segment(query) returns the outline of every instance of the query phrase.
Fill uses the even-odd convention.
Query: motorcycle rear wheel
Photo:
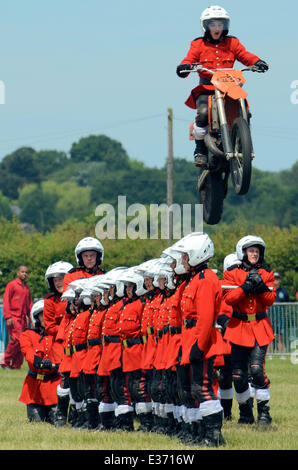
[[[203,186],[199,192],[200,196],[200,203],[203,204],[203,219],[207,224],[212,225],[218,224],[222,216],[223,206],[223,202],[225,195],[225,186],[224,181],[221,173],[209,173],[206,177]]]
[[[231,138],[234,156],[230,161],[230,170],[233,186],[236,194],[243,195],[247,193],[250,187],[252,164],[252,153],[253,151],[250,130],[248,124],[242,117],[238,117],[234,121],[231,132]]]

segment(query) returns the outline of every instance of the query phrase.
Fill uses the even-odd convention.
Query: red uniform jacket
[[[271,322],[268,317],[260,320],[246,321],[241,320],[232,317],[228,325],[224,338],[232,343],[244,346],[251,347],[255,346],[255,340],[261,346],[269,344],[274,338]],[[266,311],[268,307],[274,303],[276,298],[276,294],[275,290],[266,292],[262,294],[249,294],[247,297],[241,287],[235,289],[225,290],[224,295],[224,299],[227,304],[232,306],[233,310],[239,313],[250,315]],[[249,272],[242,266],[230,270],[226,270],[224,274],[225,284],[230,285],[236,285],[241,286],[245,281]],[[273,287],[274,281],[273,272],[260,268],[258,271],[267,287]]]
[[[182,320],[181,305],[180,307],[183,291],[185,287],[185,281],[180,286],[178,286],[173,295],[167,299],[167,304],[169,324],[169,330],[168,334],[169,338],[166,352],[166,356],[165,369],[172,368],[178,364],[178,355],[181,344]]]
[[[160,302],[160,293],[158,289],[149,292],[145,297],[146,299],[145,305],[143,311],[141,323],[141,334],[143,339],[142,362],[141,360],[142,369],[152,369],[156,350],[156,345],[154,327],[154,317],[156,306],[156,304]]]
[[[26,329],[20,336],[20,343],[21,349],[31,371],[38,374],[35,378],[29,375],[26,376],[19,399],[19,401],[28,404],[37,404],[47,406],[57,404],[57,387],[60,382],[60,375],[56,373],[53,369],[37,369],[33,366],[34,356],[38,356],[42,358],[51,360],[53,364],[56,364],[60,356],[58,350],[58,356],[56,351],[57,345],[50,335],[42,336],[35,330]],[[49,373],[53,377],[49,380],[41,380],[49,377]]]
[[[3,313],[5,320],[12,317],[12,320],[17,320],[22,323],[24,329],[26,326],[26,315],[30,320],[30,314],[31,308],[33,304],[31,295],[29,287],[27,284],[23,285],[23,284],[17,277],[17,279],[10,281],[6,286],[3,297]]]
[[[109,305],[103,320],[102,331],[102,335],[103,343],[101,357],[97,372],[98,375],[109,375],[111,370],[121,367],[121,345],[119,331],[119,312],[122,305],[122,298]]]
[[[182,296],[181,304],[182,318],[183,323],[182,328],[182,356],[181,363],[182,365],[190,363],[189,357],[192,346],[197,342],[197,346],[203,353],[203,359],[218,355],[222,355],[224,350],[223,339],[215,324],[220,309],[222,294],[219,280],[214,272],[210,269],[205,269],[193,277],[185,286]],[[195,326],[189,327],[185,325],[193,324]]]
[[[98,271],[94,273],[90,273],[90,272],[82,268],[73,268],[66,274],[65,274],[63,282],[63,292],[65,292],[69,284],[73,281],[98,275],[104,274],[104,272],[103,271],[99,269]]]
[[[204,67],[213,69],[226,68],[232,68],[236,60],[247,66],[251,66],[259,60],[259,57],[247,51],[237,38],[232,36],[227,36],[218,44],[213,44],[200,37],[191,42],[191,45],[186,57],[182,60],[182,64],[190,64],[199,62],[203,64]],[[200,85],[193,89],[190,96],[186,102],[186,105],[196,110],[196,100],[200,93],[209,92],[215,89],[212,85]],[[204,78],[210,78],[210,74],[202,71],[199,75]]]
[[[73,328],[73,324],[76,318],[75,316],[67,313],[66,312],[59,326],[58,333],[57,331],[56,341],[62,343],[64,352],[63,356],[62,361],[59,368],[59,372],[63,373],[66,372],[70,372],[71,368],[72,362],[70,351],[71,343],[71,336]]]
[[[122,366],[123,372],[129,372],[142,368],[142,356],[143,344],[141,332],[141,325],[142,315],[145,303],[144,300],[139,298],[135,299],[130,299],[124,298],[122,301],[122,305],[119,312],[119,331],[122,348]]]
[[[154,323],[155,334],[156,342],[156,348],[153,365],[156,370],[160,370],[165,368],[166,358],[165,351],[167,347],[169,338],[168,330],[169,322],[169,315],[167,307],[168,297],[168,293],[166,289],[160,293],[160,298],[155,310]]]
[[[52,336],[55,341],[57,335],[59,326],[65,313],[67,302],[65,301],[61,302],[61,296],[56,294],[47,297],[44,301],[44,305],[43,316],[45,328],[48,334]],[[63,357],[63,347],[61,343],[62,342],[58,342],[58,346],[61,352],[61,360],[58,362],[61,362]]]
[[[95,374],[99,363],[102,350],[102,329],[104,317],[107,311],[106,307],[103,306],[98,309],[95,309],[90,317],[88,330],[87,339],[88,348],[83,367],[83,372],[86,374]]]
[[[61,296],[54,294],[44,299],[44,305],[43,316],[46,332],[55,338],[57,334],[59,326],[65,313],[67,302],[65,301],[61,301]]]
[[[70,377],[78,377],[83,368],[85,359],[87,354],[87,339],[89,322],[91,314],[90,309],[77,314],[72,324],[71,330],[69,336],[69,342],[71,350],[71,362]]]

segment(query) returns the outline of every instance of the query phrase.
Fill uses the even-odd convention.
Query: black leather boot
[[[254,417],[253,413],[250,399],[249,399],[244,403],[239,403],[239,408],[240,416],[238,422],[238,424],[253,424],[254,422]]]
[[[193,423],[185,423],[184,421],[183,427],[183,431],[181,435],[179,437],[182,443],[186,444],[192,441],[194,437],[194,430]]]
[[[116,419],[114,411],[111,411],[107,412],[103,412],[99,413],[99,423],[97,427],[96,426],[96,431],[104,431],[115,430],[116,428]]]
[[[88,427],[88,421],[87,408],[85,402],[82,407],[78,409],[77,410],[77,418],[72,426],[73,429],[80,430],[87,429]]]
[[[54,424],[54,426],[58,428],[61,427],[65,426],[67,422],[67,418],[69,405],[69,396],[67,395],[65,396],[58,396],[57,409]]]
[[[221,433],[222,423],[222,412],[220,412],[208,415],[203,417],[203,424],[205,428],[205,435],[203,439],[199,445],[205,447],[217,447],[225,445],[225,441]]]
[[[187,444],[196,446],[201,444],[205,436],[205,428],[203,420],[199,420],[191,423],[191,439],[187,441]]]
[[[206,166],[208,162],[208,151],[206,146],[204,140],[196,140],[196,147],[194,153],[194,161],[196,166]]]
[[[86,428],[90,430],[96,429],[99,424],[99,420],[98,403],[97,401],[92,401],[87,399],[86,410],[87,417]]]
[[[220,400],[223,410],[224,416],[223,416],[225,420],[230,421],[232,420],[232,415],[231,410],[232,412],[232,407],[233,399],[222,399]]]
[[[154,424],[154,421],[152,412],[147,412],[149,413],[140,413],[138,416],[138,417],[140,421],[140,425],[138,429],[136,430],[139,432],[151,432],[152,429]]]
[[[117,430],[127,431],[129,432],[134,431],[134,423],[133,425],[134,413],[131,411],[126,413],[118,415],[117,420]]]
[[[70,404],[69,406],[67,422],[72,426],[74,425],[78,417],[77,409],[76,408],[75,404]]]
[[[270,409],[269,405],[269,401],[257,401],[257,405],[258,417],[257,421],[258,425],[266,426],[271,424],[272,420],[272,418],[269,413],[269,409]]]

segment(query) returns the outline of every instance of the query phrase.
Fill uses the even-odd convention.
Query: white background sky
[[[191,89],[198,83],[194,73],[184,80],[178,78],[175,72],[177,66],[186,55],[191,40],[201,35],[200,18],[201,11],[211,4],[192,0],[185,2],[178,0],[52,0],[48,3],[37,0],[2,0],[1,5],[0,28],[0,78],[6,85],[6,103],[0,106],[0,158],[23,146],[31,146],[37,150],[46,149],[69,151],[73,142],[92,134],[104,134],[121,142],[130,157],[143,161],[148,166],[162,167],[167,157],[167,109],[172,107],[174,115],[174,155],[192,161],[194,144],[188,140],[188,127],[195,113],[184,105]],[[254,164],[259,169],[273,171],[290,168],[298,158],[298,104],[291,103],[291,83],[298,79],[298,0],[284,0],[280,3],[256,0],[245,2],[228,0],[219,4],[227,10],[231,17],[230,34],[237,36],[247,49],[268,62],[271,70],[265,74],[246,73],[246,88],[253,116],[252,131],[256,156]]]

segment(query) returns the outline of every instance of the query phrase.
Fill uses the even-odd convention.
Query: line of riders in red
[[[59,261],[49,266],[45,274],[51,293],[35,303],[31,310],[32,328],[21,333],[20,346],[29,367],[19,400],[27,405],[27,414],[30,421],[48,421],[58,427],[68,425],[75,429],[134,431],[136,421],[140,423],[137,431],[156,432],[177,437],[185,444],[199,446],[219,446],[225,443],[222,431],[223,419],[232,420],[232,406],[234,393],[239,407],[239,424],[255,424],[254,399],[256,403],[258,425],[269,426],[272,419],[269,411],[270,383],[265,371],[265,359],[267,347],[274,338],[267,309],[276,299],[273,272],[265,264],[266,245],[263,239],[254,235],[248,235],[240,239],[234,252],[224,257],[222,281],[208,265],[214,254],[213,242],[207,233],[195,232],[186,236],[163,251],[160,256],[133,267],[116,267],[107,272],[102,271],[100,266],[104,258],[104,249],[100,241],[92,237],[83,238],[76,247],[75,254],[78,266],[74,268],[67,261]]]
[[[258,425],[269,426],[272,419],[269,412],[270,384],[264,368],[267,347],[274,338],[268,312],[276,297],[273,273],[265,263],[266,244],[259,236],[247,235],[239,240],[233,253],[228,254],[223,261],[223,281],[208,265],[214,254],[214,243],[206,233],[196,232],[184,237],[162,252],[159,257],[132,267],[118,266],[105,273],[100,267],[104,258],[104,249],[100,241],[92,237],[81,239],[75,250],[77,268],[66,261],[59,261],[49,266],[45,274],[51,293],[34,304],[31,312],[32,328],[24,331],[20,340],[21,348],[29,366],[19,400],[27,405],[27,414],[30,421],[49,421],[57,427],[69,425],[74,429],[134,431],[136,420],[140,423],[137,431],[155,432],[177,437],[185,444],[197,446],[220,446],[225,444],[222,429],[223,419],[232,420],[232,406],[234,394],[239,407],[239,424],[255,424],[254,399],[256,403]],[[269,66],[257,56],[247,51],[236,37],[228,35],[230,20],[228,13],[221,6],[212,6],[205,9],[200,17],[203,36],[192,41],[188,53],[177,68],[177,75],[185,79],[191,71],[199,74],[200,84],[192,90],[186,105],[198,111],[190,130],[190,137],[196,144],[194,159],[199,171],[198,187],[205,223],[216,224],[220,220],[230,175],[236,193],[240,195],[248,192],[251,175],[251,164],[254,154],[249,126],[251,115],[246,93],[242,87],[244,83],[243,70],[266,72]],[[232,69],[236,59],[247,67],[241,71]]]

